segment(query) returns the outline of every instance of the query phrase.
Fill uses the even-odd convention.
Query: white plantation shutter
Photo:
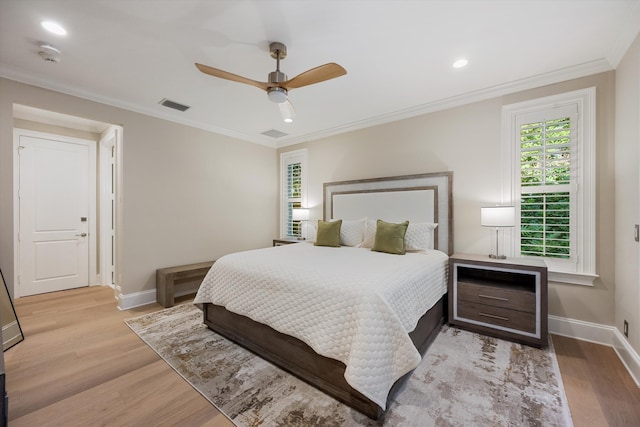
[[[576,261],[575,237],[576,233],[577,161],[577,107],[572,105],[518,116],[516,125],[519,130],[520,148],[520,225],[519,246],[521,255],[548,257]]]
[[[282,187],[281,192],[281,226],[280,237],[301,237],[301,222],[292,220],[292,210],[295,208],[306,206],[306,174],[307,152],[303,149],[281,154]]]
[[[503,106],[503,153],[505,173],[503,203],[513,203],[517,210],[517,222],[514,233],[508,236],[506,245],[513,256],[544,258],[549,269],[550,280],[590,285],[597,276],[595,272],[595,88],[590,88],[569,93]]]
[[[286,236],[301,236],[301,222],[292,220],[292,212],[294,208],[298,208],[302,206],[302,162],[297,162],[287,164],[287,206],[286,229]]]

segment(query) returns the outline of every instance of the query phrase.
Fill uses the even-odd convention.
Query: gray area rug
[[[213,332],[203,324],[202,312],[192,304],[185,304],[126,321],[129,327],[137,334],[198,391],[238,426],[474,426],[572,426],[571,419],[553,348],[541,350],[444,326],[408,382],[387,411],[384,422],[375,422]]]

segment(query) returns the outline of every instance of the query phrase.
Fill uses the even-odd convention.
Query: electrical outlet
[[[624,336],[628,338],[628,324],[627,320],[624,320],[623,331]]]

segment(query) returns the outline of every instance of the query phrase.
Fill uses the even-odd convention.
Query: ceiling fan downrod
[[[276,42],[270,43],[270,51],[271,55],[276,61],[276,71],[269,73],[269,77],[268,81],[271,83],[279,83],[283,82],[287,80],[287,76],[280,71],[280,60],[285,59],[287,54],[286,46],[282,43]]]
[[[278,84],[287,81],[287,76],[280,71],[280,60],[286,58],[287,52],[284,43],[274,42],[270,44],[270,51],[271,55],[276,61],[276,71],[269,73],[268,80],[269,83]],[[279,86],[272,87],[267,90],[269,100],[276,103],[284,103],[287,99],[287,90]]]

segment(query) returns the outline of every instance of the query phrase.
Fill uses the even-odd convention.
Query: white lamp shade
[[[481,208],[481,225],[488,227],[511,227],[515,226],[515,206],[494,206],[492,207],[485,207]]]
[[[297,221],[308,221],[309,219],[309,209],[299,208],[296,208],[292,209],[292,220]]]

